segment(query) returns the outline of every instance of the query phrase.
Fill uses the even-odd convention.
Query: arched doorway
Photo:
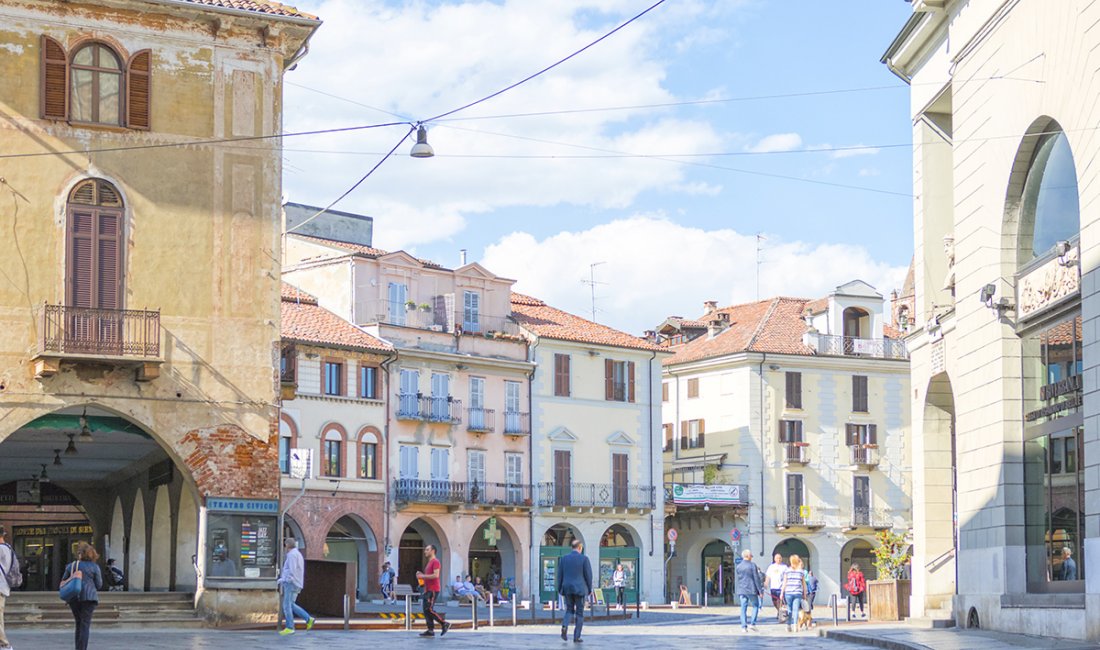
[[[842,548],[840,558],[840,571],[839,582],[842,586],[846,584],[848,571],[854,563],[858,565],[868,580],[876,577],[876,572],[873,568],[873,544],[863,539],[851,539]]]
[[[327,533],[323,552],[326,560],[345,562],[356,565],[357,600],[367,600],[372,587],[371,576],[377,575],[377,541],[369,525],[354,515],[346,515],[337,520]]]
[[[802,540],[797,538],[786,538],[775,546],[770,557],[771,559],[777,554],[782,555],[785,563],[789,563],[789,559],[792,554],[797,554],[804,562],[805,568],[809,569],[813,569],[813,560],[810,549],[806,543]]]
[[[446,548],[445,540],[437,529],[423,517],[413,521],[406,527],[399,540],[398,555],[398,583],[413,586],[417,586],[416,573],[425,566],[424,549],[429,543],[437,549],[437,556],[441,564],[441,584],[447,584],[451,570],[446,555],[442,550]]]
[[[503,521],[493,517],[482,523],[476,530],[470,543],[468,558],[467,572],[474,578],[481,578],[482,585],[493,586],[494,575],[500,585],[513,589],[518,582],[521,567],[514,538]]]
[[[640,549],[637,544],[638,537],[635,531],[622,524],[615,524],[606,529],[601,536],[599,557],[598,582],[600,588],[605,589],[610,593],[613,588],[612,575],[618,564],[622,564],[625,576],[624,599],[628,603],[637,601],[639,585],[638,581],[641,564]]]
[[[566,523],[559,523],[548,528],[543,534],[540,549],[539,565],[537,575],[540,602],[549,602],[557,599],[557,583],[559,558],[571,551],[571,546],[574,540],[584,541],[576,527]]]
[[[733,583],[735,560],[733,549],[723,541],[716,540],[709,543],[704,547],[701,555],[704,586],[710,602],[733,602]]]
[[[923,595],[923,606],[929,609],[938,609],[949,604],[956,590],[957,504],[955,422],[955,410],[951,380],[945,372],[932,376],[927,389],[922,421],[922,435],[915,437],[915,461],[914,525],[915,545],[919,556],[913,563],[922,568],[914,577],[914,594]]]

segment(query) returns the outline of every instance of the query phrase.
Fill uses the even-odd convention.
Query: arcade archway
[[[451,572],[446,552],[442,550],[448,548],[446,541],[440,530],[425,518],[419,518],[409,523],[403,532],[399,540],[398,553],[398,583],[416,587],[417,581],[415,573],[425,567],[424,550],[429,543],[437,549],[437,556],[441,564],[441,583],[446,583]]]
[[[635,602],[638,597],[638,584],[641,567],[641,555],[638,543],[639,537],[636,531],[623,524],[615,524],[605,530],[600,539],[598,576],[597,584],[609,594],[613,593],[613,585],[612,576],[618,565],[622,564],[625,578],[624,598],[626,603]]]
[[[469,547],[467,571],[473,578],[480,578],[482,583],[496,593],[498,585],[514,589],[520,575],[521,564],[515,535],[504,521],[494,517],[483,522],[475,531]]]
[[[539,562],[535,577],[538,582],[538,586],[540,602],[549,602],[557,599],[558,562],[560,557],[571,552],[571,546],[574,540],[584,541],[577,527],[567,523],[559,523],[547,528],[543,533],[540,547]]]
[[[840,585],[846,585],[848,572],[852,565],[858,565],[866,577],[874,576],[876,572],[872,569],[873,555],[873,545],[865,539],[852,539],[845,544],[841,551],[839,581]]]
[[[784,563],[789,563],[789,559],[792,554],[797,554],[803,561],[805,568],[814,569],[814,558],[809,547],[805,541],[795,538],[788,538],[783,540],[775,546],[769,558],[769,564],[776,554],[782,555]]]
[[[356,564],[357,600],[367,600],[372,586],[371,577],[378,574],[378,565],[377,558],[378,550],[376,537],[370,527],[358,517],[353,515],[345,515],[335,522],[327,534],[323,551],[325,559]]]

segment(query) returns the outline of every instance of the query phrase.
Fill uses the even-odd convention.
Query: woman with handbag
[[[82,541],[78,546],[76,560],[68,565],[62,577],[60,592],[72,611],[75,623],[75,650],[87,650],[93,613],[99,602],[98,592],[103,586],[103,578],[98,563],[99,555],[91,545]],[[79,589],[75,589],[75,583],[79,583]]]

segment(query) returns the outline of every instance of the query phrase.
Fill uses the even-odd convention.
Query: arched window
[[[1036,144],[1024,183],[1020,206],[1020,263],[1024,263],[1047,252],[1059,241],[1067,241],[1076,237],[1080,230],[1080,206],[1076,170],[1068,140],[1062,131],[1048,127]]]
[[[375,429],[368,427],[361,431],[359,435],[358,472],[358,477],[364,479],[381,479],[379,471],[379,436]]]
[[[280,419],[279,457],[280,471],[284,474],[290,474],[290,460],[291,450],[295,447],[297,434],[296,426],[292,419],[287,415],[283,414]]]
[[[333,424],[325,428],[322,433],[322,476],[327,477],[333,477],[337,478],[343,476],[343,445],[345,438],[345,432],[341,426]]]
[[[108,182],[97,179],[88,179],[77,184],[69,194],[67,210],[67,282],[66,293],[67,305],[71,307],[118,310],[123,306],[123,261],[122,241],[123,206],[119,191]]]
[[[70,119],[74,122],[114,125],[122,125],[124,69],[120,58],[113,49],[102,43],[91,42],[74,51],[70,68]]]

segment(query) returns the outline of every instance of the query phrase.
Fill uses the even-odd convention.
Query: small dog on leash
[[[812,612],[801,609],[799,612],[796,631],[808,630],[816,626],[813,620]]]

